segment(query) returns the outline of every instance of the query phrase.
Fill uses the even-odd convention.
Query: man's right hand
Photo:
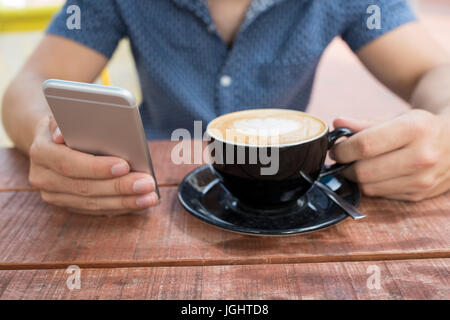
[[[63,207],[75,212],[96,215],[103,214],[108,215],[125,213],[148,208],[157,204],[158,200],[155,190],[155,181],[150,175],[143,173],[131,172],[128,163],[122,159],[110,156],[96,156],[74,150],[65,145],[64,140],[60,131],[52,117],[46,117],[38,123],[34,140],[29,150],[30,160],[30,167],[29,180],[32,185],[40,189],[42,199],[51,204]]]

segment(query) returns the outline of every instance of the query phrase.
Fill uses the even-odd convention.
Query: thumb
[[[58,126],[54,131],[52,135],[52,141],[58,144],[64,144],[65,142],[65,141],[59,128]]]
[[[369,119],[357,119],[349,117],[338,117],[333,121],[333,125],[335,128],[339,128],[344,127],[350,129],[355,132],[358,132],[368,128],[378,123],[380,121]]]
[[[61,144],[65,143],[65,141],[59,128],[56,123],[56,122],[52,116],[50,117],[49,126],[49,130],[52,137],[52,140],[54,143]]]

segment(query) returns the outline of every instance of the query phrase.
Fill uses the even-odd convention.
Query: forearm
[[[4,127],[7,133],[18,149],[27,154],[30,146],[34,138],[36,125],[45,117],[50,114],[45,98],[42,93],[42,82],[46,79],[35,72],[22,72],[15,78],[6,91],[2,103],[2,118]]]
[[[435,114],[443,114],[450,115],[450,64],[446,64],[435,68],[427,72],[420,80],[414,90],[410,100],[411,105],[415,108],[423,109],[431,112]]]
[[[8,134],[18,148],[27,154],[33,140],[38,122],[51,113],[42,91],[42,82],[50,78],[61,79],[84,82],[93,82],[107,63],[107,58],[99,53],[74,41],[62,37],[51,35],[46,35],[25,64],[22,70],[13,81],[5,93],[2,104],[3,124]]]

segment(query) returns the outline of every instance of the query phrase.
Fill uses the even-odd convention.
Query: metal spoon
[[[351,217],[355,220],[358,220],[366,217],[366,215],[362,213],[355,207],[349,203],[332,190],[327,186],[321,182],[313,179],[307,174],[300,170],[300,175],[307,181],[312,184],[316,186],[323,192],[335,203],[340,207]]]

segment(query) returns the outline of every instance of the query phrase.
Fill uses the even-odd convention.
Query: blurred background
[[[329,123],[338,115],[343,115],[357,117],[366,116],[368,112],[361,109],[370,109],[371,116],[376,117],[392,116],[408,108],[406,104],[388,91],[375,80],[363,67],[347,47],[340,39],[335,39],[326,51],[320,63],[312,98],[308,111],[321,117]],[[51,18],[64,2],[63,0],[0,0],[0,98],[13,76],[20,70],[26,59],[43,36],[45,28]],[[450,0],[410,0],[409,2],[433,37],[450,53]],[[124,87],[131,91],[140,99],[141,95],[134,63],[130,51],[128,40],[123,39],[103,74],[97,82],[110,83],[115,86]],[[0,124],[0,147],[13,146]],[[327,104],[331,95],[336,103],[332,106]],[[373,96],[377,98],[377,105],[373,105]],[[356,93],[355,89],[355,83],[359,85]],[[379,101],[384,101],[380,106]]]

